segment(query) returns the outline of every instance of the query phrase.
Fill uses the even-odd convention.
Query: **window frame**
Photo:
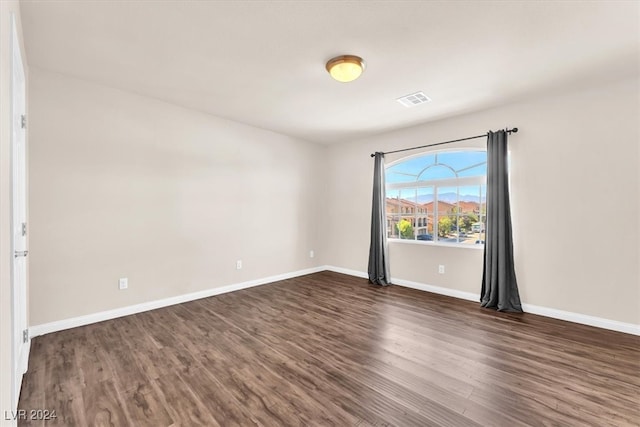
[[[486,153],[486,148],[472,147],[460,147],[452,149],[444,149],[422,152],[395,160],[385,166],[385,178],[387,178],[388,169],[417,157],[436,155],[434,163],[423,168],[416,176],[416,180],[409,182],[387,183],[385,187],[385,214],[387,210],[386,206],[389,199],[387,195],[392,189],[398,191],[398,200],[406,200],[401,197],[403,190],[415,190],[416,199],[419,190],[430,188],[433,195],[433,228],[432,232],[433,240],[417,240],[417,231],[412,240],[399,237],[387,236],[388,241],[431,246],[439,246],[474,249],[484,249],[484,243],[469,244],[458,241],[454,242],[438,240],[438,222],[442,216],[438,208],[438,188],[456,187],[457,200],[455,204],[457,208],[456,217],[457,238],[458,240],[460,231],[457,225],[460,217],[464,215],[460,210],[460,187],[478,186],[479,191],[478,222],[486,221],[486,211],[487,207],[486,194],[487,178],[486,174],[478,176],[468,176],[437,179],[417,180],[428,168],[436,166],[443,166],[449,168],[456,175],[461,171],[481,165],[482,163],[467,166],[457,171],[446,164],[437,161],[437,155],[446,153],[467,152],[475,152]],[[408,216],[404,211],[404,206],[395,213],[387,214],[387,224],[391,216],[391,224],[398,222]],[[414,229],[422,226],[418,226],[419,221],[418,214],[426,213],[428,217],[428,212],[422,212],[421,206],[416,204],[413,210],[411,223]],[[486,225],[478,237],[484,242],[486,230]],[[428,227],[428,219],[425,226]]]

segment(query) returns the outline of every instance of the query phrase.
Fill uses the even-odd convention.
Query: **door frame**
[[[27,216],[27,148],[26,127],[22,124],[22,120],[16,120],[15,114],[26,115],[26,77],[15,14],[12,13],[11,20],[11,99],[10,104],[11,126],[10,159],[11,165],[11,265],[12,321],[12,406],[17,409],[23,374],[27,372],[30,346],[30,340],[28,334],[27,305],[27,292],[28,262],[24,259],[25,266],[24,278],[19,289],[17,285],[15,265],[15,254],[17,249],[27,250],[27,239],[25,234],[24,248],[16,248],[15,227],[15,205],[19,189],[15,179],[16,157],[16,148],[19,141],[15,136],[22,132],[21,138],[24,145],[24,168],[22,172],[24,183],[24,193],[20,202],[24,204],[25,223]],[[23,111],[15,111],[17,100],[21,97]],[[27,334],[26,340],[22,339],[24,330]],[[22,85],[18,84],[17,81],[22,81]]]

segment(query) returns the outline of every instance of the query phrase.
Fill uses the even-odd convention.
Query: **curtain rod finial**
[[[512,129],[511,132],[516,133],[518,132],[518,128],[516,127]]]
[[[369,156],[374,157],[375,157],[375,153],[373,153]]]

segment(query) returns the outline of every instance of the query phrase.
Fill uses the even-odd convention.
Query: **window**
[[[386,207],[388,238],[395,239],[441,242],[465,245],[476,245],[484,243],[486,219],[486,151],[466,150],[437,152],[404,159],[389,165],[386,169]]]

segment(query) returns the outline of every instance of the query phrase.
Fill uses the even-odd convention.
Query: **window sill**
[[[441,242],[425,241],[404,239],[387,238],[388,242],[393,244],[398,243],[402,244],[419,245],[436,247],[459,248],[463,249],[482,250],[484,249],[484,244],[465,244],[455,243]]]

